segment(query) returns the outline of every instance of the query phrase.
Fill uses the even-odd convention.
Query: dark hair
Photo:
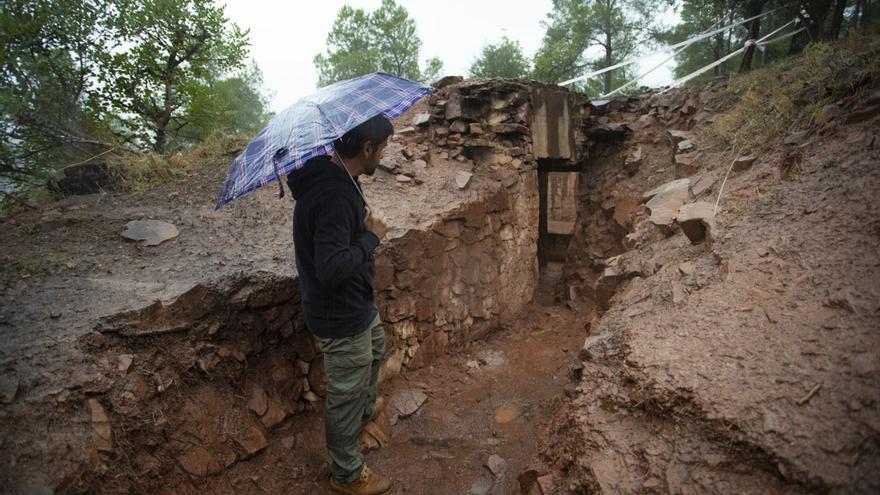
[[[364,144],[368,141],[377,146],[394,133],[393,127],[390,121],[383,114],[379,114],[362,123],[349,131],[333,142],[333,146],[337,153],[344,158],[350,158],[356,156],[362,149]]]

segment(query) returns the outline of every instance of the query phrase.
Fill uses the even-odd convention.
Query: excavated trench
[[[375,290],[387,337],[387,353],[380,373],[383,381],[426,367],[443,355],[461,354],[472,342],[517,323],[550,271],[550,286],[556,286],[577,221],[578,164],[587,153],[582,130],[589,112],[587,104],[568,92],[514,82],[455,83],[435,93],[426,107],[411,111],[413,123],[423,114],[429,115],[429,125],[399,129],[396,145],[402,159],[420,157],[434,170],[467,166],[469,196],[422,221],[393,232],[376,254]],[[274,436],[285,435],[291,424],[318,411],[325,391],[322,358],[302,319],[296,279],[265,272],[237,275],[197,285],[174,300],[104,318],[96,331],[81,338],[82,346],[108,374],[109,389],[85,400],[87,419],[77,426],[79,447],[88,463],[69,473],[56,485],[57,492],[174,493],[195,491],[201,482],[263,453]],[[392,222],[407,223],[402,211],[392,209]]]

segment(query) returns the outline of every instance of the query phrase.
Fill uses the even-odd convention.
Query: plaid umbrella
[[[399,115],[433,89],[411,81],[379,72],[335,83],[305,97],[272,118],[268,123],[233,161],[228,171],[216,208],[289,173],[302,167],[307,160],[315,156],[333,153],[332,142],[358,125],[379,114],[384,114],[389,120]]]

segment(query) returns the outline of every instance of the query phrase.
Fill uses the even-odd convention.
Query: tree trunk
[[[165,147],[167,139],[167,127],[171,119],[173,111],[173,84],[170,73],[166,75],[165,86],[165,91],[163,105],[163,109],[156,119],[156,132],[154,144],[154,151],[161,154],[165,154]]]
[[[863,0],[861,16],[860,23],[860,28],[861,32],[865,33],[869,32],[870,27],[872,22],[871,11],[871,2],[868,0]]]
[[[744,73],[750,71],[756,46],[752,45],[745,49],[739,70],[739,73]],[[750,0],[746,5],[744,17],[749,18],[760,14],[763,9],[764,0]],[[757,40],[760,32],[760,18],[750,21],[747,40]]]
[[[836,0],[834,11],[830,28],[827,34],[827,38],[832,41],[838,39],[843,20],[843,16],[848,0]]]
[[[605,66],[608,67],[612,65],[612,54],[611,36],[610,32],[606,32],[605,57]],[[604,93],[606,94],[612,91],[611,85],[612,85],[612,71],[609,71],[604,74]]]

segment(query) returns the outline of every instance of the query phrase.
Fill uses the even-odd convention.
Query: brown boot
[[[381,495],[389,492],[391,488],[391,481],[371,471],[365,463],[359,478],[350,484],[344,484],[330,477],[330,486],[334,491],[351,495]]]

